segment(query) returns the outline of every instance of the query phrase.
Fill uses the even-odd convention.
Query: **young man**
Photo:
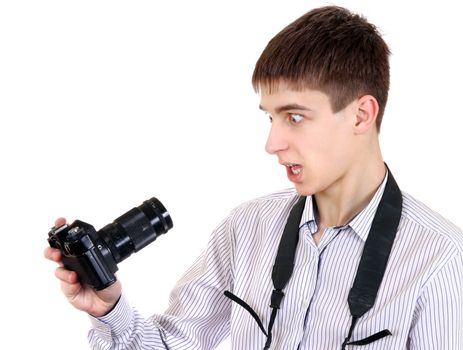
[[[382,158],[378,137],[389,88],[389,49],[374,27],[363,18],[339,7],[329,6],[310,11],[284,29],[271,40],[258,61],[253,76],[253,85],[261,95],[260,108],[267,113],[272,124],[266,147],[268,152],[277,156],[296,189],[283,191],[250,201],[236,208],[214,231],[206,251],[186,273],[173,290],[170,305],[166,313],[144,320],[130,307],[119,282],[99,292],[81,286],[75,273],[58,267],[56,274],[61,281],[64,294],[75,307],[90,314],[93,325],[89,338],[94,349],[213,349],[230,334],[233,349],[352,349],[362,345],[362,349],[463,349],[463,235],[459,229],[399,189]],[[59,262],[61,258],[59,251],[49,248],[44,253],[49,259]]]

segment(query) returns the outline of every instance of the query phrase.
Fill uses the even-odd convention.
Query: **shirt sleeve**
[[[137,311],[131,307],[124,294],[113,310],[103,317],[98,318],[90,317],[93,326],[88,337],[92,349],[112,349],[116,350],[131,349],[165,349],[176,350],[213,349],[229,334],[230,322],[231,302],[224,296],[223,292],[231,288],[231,274],[232,240],[231,215],[223,221],[213,233],[206,249],[179,281],[171,292],[169,306],[165,313],[161,315],[154,315],[147,319],[143,319]]]
[[[445,264],[428,282],[425,286],[417,302],[417,307],[409,339],[409,349],[413,350],[417,349],[438,350],[442,349],[451,350],[463,349],[463,260],[460,252],[448,260]]]

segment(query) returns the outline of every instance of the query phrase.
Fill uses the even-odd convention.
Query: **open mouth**
[[[293,175],[297,175],[301,173],[302,169],[302,166],[297,164],[285,164],[286,167],[290,170]]]

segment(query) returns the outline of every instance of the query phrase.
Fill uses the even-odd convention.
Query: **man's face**
[[[342,182],[356,156],[356,149],[354,140],[355,111],[352,103],[338,113],[333,113],[328,96],[320,91],[313,90],[293,91],[281,84],[279,89],[270,94],[262,91],[260,108],[268,114],[271,120],[271,128],[266,146],[266,151],[277,156],[280,164],[284,165],[289,180],[294,183],[298,192],[303,195],[310,195],[325,191],[335,190]]]

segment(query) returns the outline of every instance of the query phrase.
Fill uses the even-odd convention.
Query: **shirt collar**
[[[384,192],[387,181],[388,176],[388,172],[386,170],[386,174],[381,184],[378,188],[376,192],[373,197],[365,208],[352,219],[350,221],[346,226],[349,226],[364,242],[367,239],[370,228],[378,206]],[[308,196],[305,205],[303,213],[301,219],[299,227],[301,227],[305,224],[310,222],[315,221],[314,205],[313,200],[313,196]]]
[[[303,212],[299,226],[300,229],[304,224],[309,223],[313,221],[315,221],[315,217],[313,200],[313,196],[307,196],[305,203],[304,211]]]

